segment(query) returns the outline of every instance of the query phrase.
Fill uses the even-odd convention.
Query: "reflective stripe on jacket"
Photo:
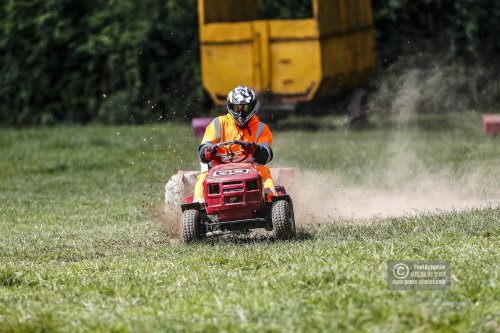
[[[250,155],[248,161],[254,160],[256,163],[264,165],[271,161],[273,156],[272,149],[272,133],[267,125],[259,121],[258,117],[254,115],[250,120],[244,130],[238,127],[231,116],[229,114],[215,118],[206,129],[202,142],[199,148],[199,156],[203,163],[203,156],[205,148],[208,144],[214,144],[227,141],[235,140],[239,140],[247,142],[255,142],[257,145],[257,149],[254,156]],[[232,148],[236,151],[241,148],[238,145]],[[224,149],[219,149],[219,153],[225,153]]]

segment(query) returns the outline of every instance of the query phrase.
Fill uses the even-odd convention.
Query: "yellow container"
[[[203,85],[215,103],[221,105],[225,103],[227,93],[236,86],[241,85],[249,86],[261,95],[266,95],[269,101],[280,104],[292,104],[320,99],[327,99],[353,88],[365,82],[374,68],[375,58],[371,0],[312,0],[313,10],[313,17],[305,19],[269,20],[257,20],[257,9],[255,0],[198,0],[202,77]]]

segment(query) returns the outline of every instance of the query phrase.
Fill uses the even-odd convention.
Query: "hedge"
[[[197,0],[111,0],[107,1],[49,0],[8,0],[0,2],[0,124],[18,126],[59,122],[79,122],[130,123],[187,117],[209,107],[210,103],[203,91],[200,80],[197,9]],[[496,0],[373,0],[378,61],[381,69],[409,56],[423,52],[438,53],[451,60],[458,59],[466,64],[496,68],[500,58],[500,2]],[[266,18],[295,18],[310,15],[309,1],[287,0],[259,0],[259,13]]]

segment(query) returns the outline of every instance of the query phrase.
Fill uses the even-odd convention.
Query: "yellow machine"
[[[227,93],[237,85],[246,85],[255,90],[258,94],[267,96],[266,100],[276,104],[287,105],[330,98],[364,83],[372,72],[375,64],[375,57],[371,0],[312,0],[313,17],[304,19],[257,20],[257,0],[199,0],[198,2],[203,85],[215,103],[220,106],[225,103]]]

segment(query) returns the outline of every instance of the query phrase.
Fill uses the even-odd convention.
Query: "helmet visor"
[[[229,107],[230,107],[232,111],[237,112],[235,113],[245,114],[251,111],[251,105],[249,104],[230,104]]]

